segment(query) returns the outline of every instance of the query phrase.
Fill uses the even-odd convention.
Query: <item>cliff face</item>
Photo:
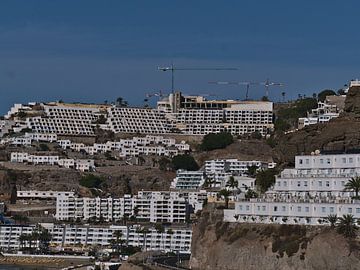
[[[307,269],[311,270],[330,269],[339,270],[360,269],[360,260],[359,243],[347,240],[328,227],[324,228],[287,225],[272,225],[223,223],[219,212],[212,213],[204,211],[193,232],[191,267],[195,270],[243,270],[259,269],[266,270],[294,270]]]

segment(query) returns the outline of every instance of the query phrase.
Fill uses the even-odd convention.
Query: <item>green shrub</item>
[[[175,170],[182,169],[184,170],[195,171],[199,169],[199,165],[196,162],[194,158],[190,155],[185,154],[183,155],[178,155],[172,158],[172,165]]]
[[[87,175],[82,177],[79,183],[81,184],[79,185],[89,188],[99,188],[103,181],[100,177],[92,174],[87,174]]]
[[[230,133],[224,132],[220,133],[212,133],[205,135],[200,146],[200,150],[207,151],[209,151],[217,149],[222,149],[229,145],[233,143],[233,137]]]
[[[275,175],[277,174],[277,170],[273,169],[269,169],[265,170],[262,170],[257,172],[256,177],[256,185],[259,191],[263,193],[267,191],[269,188],[275,184]]]

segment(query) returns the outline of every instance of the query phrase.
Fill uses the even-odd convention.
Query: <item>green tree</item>
[[[39,150],[42,151],[49,151],[50,150],[47,144],[41,143],[39,145]]]
[[[123,238],[123,234],[121,230],[117,230],[113,232],[113,239],[110,239],[113,241],[111,241],[115,250],[116,250],[116,253],[119,254],[121,253],[122,247],[125,242],[122,238]]]
[[[221,190],[217,193],[217,197],[223,199],[225,202],[225,208],[228,208],[229,204],[229,197],[232,193],[228,190],[227,189],[223,189]]]
[[[353,177],[346,183],[345,188],[346,191],[354,191],[355,193],[355,198],[359,198],[360,184],[360,178],[358,175],[357,177]]]
[[[209,151],[217,149],[222,149],[233,143],[233,137],[230,133],[224,132],[220,132],[222,133],[211,133],[204,136],[201,144],[200,145],[200,150],[205,151]]]
[[[161,157],[158,162],[159,168],[160,170],[165,171],[169,170],[169,169],[171,165],[171,160],[165,157]]]
[[[261,170],[257,172],[256,177],[255,183],[259,191],[262,193],[266,192],[270,187],[274,185],[275,181],[275,176],[277,173],[278,172],[274,169],[267,169],[265,170]]]
[[[191,171],[195,171],[199,169],[199,167],[195,160],[191,155],[185,154],[183,155],[178,155],[173,157],[172,159],[172,163],[173,169],[177,170],[180,169]]]
[[[257,198],[258,196],[258,194],[253,190],[249,188],[245,194],[245,198],[248,199],[253,198]]]
[[[318,97],[319,101],[324,102],[326,98],[326,96],[336,95],[336,92],[333,90],[328,89],[321,91],[318,95]]]
[[[99,188],[103,181],[102,180],[100,177],[93,174],[88,174],[84,176],[79,180],[80,185],[89,188]]]
[[[354,216],[350,214],[346,214],[339,218],[339,221],[337,227],[337,231],[341,234],[348,238],[352,238],[356,236],[356,232],[358,229],[358,228],[355,224],[355,220]]]
[[[250,166],[247,166],[247,172],[248,176],[253,177],[255,177],[258,169],[258,166],[254,165]]]
[[[235,176],[230,176],[230,177],[226,184],[226,187],[231,188],[229,189],[233,190],[233,195],[235,194],[235,190],[239,190],[238,185],[239,185],[238,181],[233,177]]]
[[[331,214],[329,215],[324,219],[330,223],[331,228],[335,228],[335,226],[338,220],[338,218],[336,214]]]

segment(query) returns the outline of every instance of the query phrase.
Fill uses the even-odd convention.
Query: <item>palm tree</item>
[[[358,228],[355,224],[355,220],[354,216],[350,214],[346,214],[339,218],[339,222],[337,226],[337,231],[341,234],[342,234],[346,237],[351,238],[356,236],[356,232],[358,229]]]
[[[229,202],[229,197],[231,194],[231,192],[225,189],[223,189],[219,191],[217,195],[218,198],[223,198],[225,201],[225,208],[228,208]]]
[[[27,240],[27,236],[26,234],[22,234],[19,236],[19,240],[21,249],[25,248],[24,247],[24,243],[25,244]]]
[[[230,176],[229,180],[227,181],[226,186],[232,189],[234,189],[238,188],[238,181],[236,180],[235,179],[233,176]]]
[[[161,242],[163,242],[163,234],[165,231],[165,229],[163,225],[161,224],[156,224],[155,227],[155,229],[157,232],[158,233],[161,235]]]
[[[360,177],[358,176],[354,177],[353,177],[346,183],[344,191],[345,190],[351,190],[355,192],[355,196],[357,199],[359,194],[360,188]]]
[[[215,182],[216,181],[212,178],[206,177],[205,181],[204,182],[203,187],[211,187]]]
[[[114,239],[112,239],[112,243],[114,244],[116,251],[117,254],[119,254],[119,253],[122,249],[122,245],[123,245],[125,241],[122,239],[123,235],[122,231],[121,230],[117,230],[115,231],[114,231],[113,235]]]
[[[172,236],[174,233],[174,231],[170,228],[169,228],[166,233],[168,235],[169,235],[170,240],[169,242],[169,246],[171,249],[171,244]]]
[[[335,226],[338,220],[338,218],[336,214],[331,214],[329,215],[324,219],[330,223],[331,228],[335,228]]]

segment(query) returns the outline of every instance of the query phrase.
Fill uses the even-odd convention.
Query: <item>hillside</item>
[[[347,96],[345,102],[345,111],[338,117],[325,124],[319,124],[308,126],[295,132],[284,135],[275,135],[275,141],[276,145],[274,151],[275,155],[274,156],[275,160],[280,163],[293,164],[294,156],[300,154],[308,154],[317,149],[331,151],[337,151],[342,152],[347,151],[351,151],[355,149],[360,149],[360,87],[352,87]]]
[[[275,269],[284,270],[299,270],[303,269],[314,270],[319,269],[348,270],[360,268],[360,246],[358,242],[346,239],[328,227],[310,227],[291,225],[242,224],[228,223],[222,222],[222,214],[219,209],[210,211],[205,209],[193,230],[191,269],[196,270],[250,270],[254,269],[271,270]]]

